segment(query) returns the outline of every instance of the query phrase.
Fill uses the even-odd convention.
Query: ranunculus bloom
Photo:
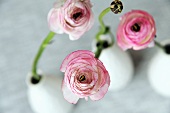
[[[153,47],[154,45],[154,40],[153,40],[156,34],[156,29],[154,20],[152,16],[146,12],[141,10],[133,10],[123,15],[120,19],[120,23],[118,27],[117,34],[117,41],[119,46],[124,50],[131,48],[135,49],[133,50],[138,50],[143,49],[147,47]]]
[[[80,97],[81,98],[85,98],[87,101],[89,96],[92,100],[98,100],[102,98],[103,98],[107,91],[110,84],[110,78],[108,72],[105,68],[102,62],[98,60],[98,59],[93,56],[95,56],[93,52],[86,50],[78,50],[68,55],[64,60],[61,66],[60,70],[63,72],[65,72],[65,76],[62,85],[62,89],[64,97],[67,101],[71,103],[76,104]]]
[[[69,36],[70,40],[74,40],[78,39],[87,31],[91,28],[94,22],[94,17],[91,9],[92,5],[91,6],[90,0],[66,0],[68,1],[59,2],[55,3],[54,8],[51,9],[48,15],[48,22],[50,30],[56,33],[63,34],[61,33],[65,33],[69,34]]]

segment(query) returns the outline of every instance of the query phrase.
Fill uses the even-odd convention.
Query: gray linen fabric
[[[49,31],[46,19],[48,12],[52,6],[52,5],[55,0],[0,0],[0,113],[33,113],[29,105],[26,94],[27,88],[25,81],[27,73],[31,70],[31,64],[34,57],[41,42],[46,35]],[[161,96],[154,92],[150,85],[148,81],[147,74],[148,63],[153,56],[156,51],[156,48],[150,48],[140,51],[130,51],[136,68],[133,81],[124,90],[117,92],[108,92],[106,96],[100,101],[95,102],[82,100],[76,106],[72,113],[142,113],[170,113],[170,99]],[[76,41],[71,41],[68,39],[68,35],[56,35],[52,44],[48,46],[42,57],[40,61],[39,66],[44,72],[49,74],[53,74],[57,76],[62,76],[62,74],[59,70],[60,65],[65,56],[71,52],[80,49],[91,49],[91,43],[97,31],[99,26],[99,22],[97,20],[99,14],[102,10],[110,5],[111,0],[91,0],[94,6],[93,9],[95,17],[95,23],[92,29],[88,32],[80,39]],[[111,12],[106,16],[104,20],[106,24],[111,26],[112,31],[115,35],[116,28],[118,24],[120,16],[126,12],[130,11],[132,9],[142,9],[147,11],[152,14],[155,19],[157,28],[157,36],[156,40],[161,41],[165,39],[168,39],[170,34],[169,30],[170,26],[170,0],[122,0],[124,4],[124,8],[123,12],[119,15],[115,15]]]

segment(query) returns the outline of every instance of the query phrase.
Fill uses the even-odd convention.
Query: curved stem
[[[38,53],[37,53],[35,58],[33,62],[32,69],[32,75],[34,79],[39,80],[40,80],[40,77],[37,73],[37,65],[40,58],[47,45],[48,45],[54,36],[56,34],[53,32],[49,32],[49,33],[45,39],[43,41],[38,51]]]
[[[100,13],[99,17],[99,21],[101,26],[101,30],[97,33],[96,37],[96,41],[97,39],[99,42],[100,39],[100,35],[105,33],[106,27],[103,21],[103,17],[110,11],[110,7],[109,7],[105,9]]]
[[[155,40],[155,45],[161,49],[164,50],[164,46],[160,44],[160,43]]]
[[[114,43],[114,37],[109,28],[110,27],[105,26],[104,22],[103,21],[103,17],[110,11],[110,7],[109,7],[105,9],[100,13],[98,20],[99,18],[99,21],[101,28],[97,34],[96,33],[96,38],[97,42],[99,42],[101,44],[98,48],[97,46],[97,51],[95,53],[95,57],[98,58],[99,58],[100,55],[102,51],[105,47],[104,48],[102,44],[105,43],[100,39],[100,35],[109,33],[109,34],[111,37],[112,41],[110,45],[108,46],[112,46]]]
[[[103,17],[110,11],[110,7],[109,7],[105,9],[104,9],[99,16],[99,20],[101,27],[102,30],[105,31],[105,27],[106,29],[104,22],[103,21]]]
[[[99,58],[100,55],[102,51],[102,48],[101,47],[97,47],[97,51],[95,53],[95,58]]]

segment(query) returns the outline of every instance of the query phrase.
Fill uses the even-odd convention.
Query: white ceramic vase
[[[46,76],[41,74],[42,76],[41,80],[36,84],[34,84],[31,82],[32,76],[31,78],[31,74],[28,74],[27,80],[28,90],[28,98],[30,105],[32,109],[35,113],[71,113],[73,108],[73,105],[69,103],[64,99],[62,94],[61,87],[62,78],[57,77],[53,76]]]
[[[109,73],[111,81],[109,89],[111,91],[116,91],[120,90],[124,88],[129,84],[133,77],[134,69],[133,63],[131,58],[129,54],[125,51],[124,51],[118,47],[116,43],[111,47],[109,47],[103,50],[99,58],[103,63]],[[103,40],[107,40],[110,44],[111,40],[110,37],[107,35],[102,35],[101,38]],[[93,51],[97,50],[96,49],[94,42],[93,45]]]
[[[162,50],[160,48],[152,59],[149,65],[148,71],[148,75],[149,81],[154,90],[161,95],[166,97],[170,97],[170,54],[168,54]],[[170,40],[163,42],[163,45],[168,44],[170,44]]]

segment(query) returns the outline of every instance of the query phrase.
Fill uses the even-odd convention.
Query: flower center
[[[116,14],[121,13],[123,9],[123,5],[121,1],[117,0],[114,0],[110,5],[111,11],[115,13]]]
[[[79,80],[81,82],[86,80],[85,75],[80,75]]]
[[[131,28],[131,30],[136,32],[140,31],[140,25],[137,23],[135,23]]]
[[[78,12],[74,14],[73,15],[73,19],[76,20],[77,20],[82,17],[82,12]]]

